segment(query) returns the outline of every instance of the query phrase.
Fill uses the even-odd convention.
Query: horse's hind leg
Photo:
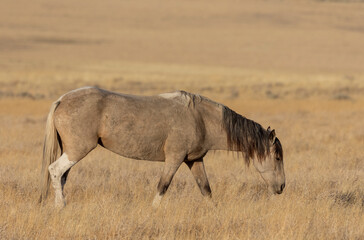
[[[207,177],[205,170],[204,164],[202,159],[197,160],[192,162],[186,162],[186,163],[190,169],[198,185],[203,196],[206,196],[211,197],[211,190]]]
[[[70,169],[76,162],[72,161],[70,161],[68,155],[65,153],[63,153],[60,158],[59,158],[54,162],[50,165],[48,169],[51,177],[52,185],[55,191],[55,201],[56,207],[61,207],[65,206],[65,202],[63,194],[63,188],[66,181],[67,174]]]

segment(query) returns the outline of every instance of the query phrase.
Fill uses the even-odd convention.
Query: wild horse
[[[204,167],[203,158],[209,150],[221,150],[238,151],[242,153],[247,164],[251,161],[268,185],[270,192],[280,194],[285,186],[285,177],[283,163],[283,152],[281,143],[275,135],[275,131],[269,128],[265,130],[261,125],[238,114],[227,107],[202,96],[182,91],[161,94],[156,96],[136,96],[117,93],[108,91],[94,87],[86,87],[68,92],[52,104],[47,120],[42,165],[42,192],[40,198],[40,202],[46,198],[50,181],[55,191],[55,200],[56,206],[65,206],[63,188],[66,182],[68,173],[72,167],[98,145],[125,157],[153,161],[164,161],[164,168],[157,189],[158,191],[153,202],[153,206],[158,206],[174,175],[182,163],[186,163],[194,176],[202,194],[206,196],[211,196],[211,191]],[[59,149],[61,154],[58,158]]]

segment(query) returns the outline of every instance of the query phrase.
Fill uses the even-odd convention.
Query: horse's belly
[[[141,140],[135,139],[115,139],[113,140],[109,138],[101,138],[102,143],[105,148],[122,156],[129,158],[141,160],[160,161],[164,161],[165,157],[163,149],[163,144],[160,140],[158,141],[145,141],[146,139]]]

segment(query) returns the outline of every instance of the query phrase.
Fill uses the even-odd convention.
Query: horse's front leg
[[[210,197],[210,199],[212,195],[211,193],[211,189],[208,180],[205,170],[204,164],[203,162],[203,158],[201,158],[201,159],[189,162],[186,162],[186,163],[190,169],[196,181],[197,185],[198,185],[203,196]]]
[[[172,180],[174,175],[180,166],[184,159],[184,155],[183,157],[178,157],[166,158],[164,168],[157,189],[157,193],[153,201],[153,207],[155,208],[159,207],[160,203]]]

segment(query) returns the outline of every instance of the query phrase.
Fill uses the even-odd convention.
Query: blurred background
[[[276,98],[290,97],[299,98],[325,93],[320,89],[322,84],[338,84],[334,98],[350,98],[350,94],[359,94],[357,80],[362,78],[364,67],[364,5],[355,1],[171,1],[77,1],[13,1],[3,0],[0,12],[0,65],[1,97],[22,95],[29,98],[55,98],[66,91],[83,85],[95,85],[124,92],[139,93],[154,93],[182,88],[199,93],[222,91],[232,91],[231,98],[253,89],[254,96]],[[304,85],[290,91],[288,85],[296,85],[301,78]],[[264,80],[274,83],[271,89],[264,89]]]

